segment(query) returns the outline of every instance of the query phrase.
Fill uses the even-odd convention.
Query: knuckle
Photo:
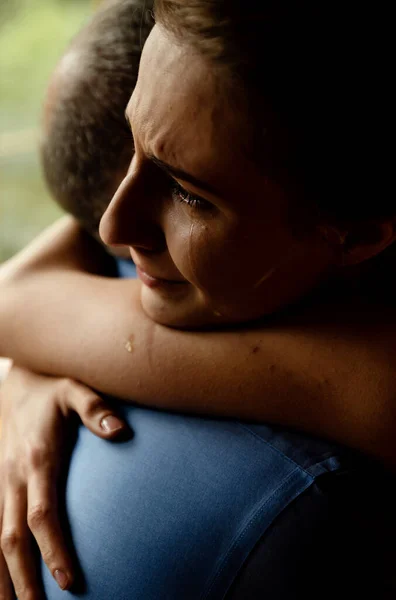
[[[87,418],[91,418],[95,416],[99,411],[103,409],[104,404],[102,399],[98,396],[92,393],[92,394],[87,395],[84,405],[84,413]]]
[[[15,458],[7,457],[3,459],[1,470],[3,475],[5,479],[9,481],[9,480],[14,478],[16,474],[17,470],[17,462]]]
[[[62,402],[66,403],[69,396],[76,386],[76,383],[70,378],[65,377],[63,378],[59,378],[55,389],[56,391],[56,395]]]
[[[60,561],[62,561],[62,558],[58,550],[55,546],[56,545],[50,546],[48,542],[45,548],[40,547],[41,557],[42,560],[46,565],[51,572],[54,572],[59,565]]]
[[[48,504],[44,503],[40,503],[33,506],[29,509],[28,514],[28,525],[31,530],[36,530],[42,528],[48,521],[50,516],[51,510]]]
[[[22,585],[16,585],[15,587],[15,591],[17,595],[18,600],[37,600],[38,596],[36,590],[32,587],[28,585],[20,586]]]
[[[88,419],[94,418],[98,412],[103,411],[105,404],[102,398],[85,385],[66,377],[59,380],[58,396],[62,403],[68,408],[72,404],[75,411],[82,417]],[[70,399],[78,397],[78,403],[72,402]]]
[[[48,460],[48,450],[45,444],[41,442],[35,441],[26,441],[26,460],[27,464],[31,469],[35,470],[47,464]]]
[[[58,380],[58,392],[60,396],[66,398],[68,394],[72,393],[74,391],[78,388],[78,383],[72,379],[67,377],[63,377]]]
[[[59,378],[58,383],[61,389],[67,392],[68,390],[72,389],[75,385],[75,383],[71,378],[67,377],[61,377],[63,378]]]
[[[6,556],[13,554],[17,550],[23,545],[23,537],[21,533],[15,528],[11,529],[7,529],[2,532],[0,543],[2,552]]]
[[[47,548],[48,549],[41,549],[41,557],[45,564],[50,568],[54,558],[54,554],[51,550]]]

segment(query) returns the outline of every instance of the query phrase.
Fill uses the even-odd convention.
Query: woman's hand
[[[58,513],[57,483],[65,453],[65,444],[67,433],[66,421],[73,412],[78,413],[84,425],[95,434],[106,439],[111,439],[127,427],[114,413],[104,400],[88,387],[73,381],[36,374],[14,365],[0,388],[0,419],[1,423],[0,456],[0,522],[1,540],[0,563],[0,600],[13,600],[12,583],[19,600],[37,600],[42,598],[34,552],[34,536],[44,561],[61,588],[69,589],[73,581],[73,564],[64,538]]]

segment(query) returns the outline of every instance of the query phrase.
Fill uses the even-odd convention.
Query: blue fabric
[[[273,521],[291,502],[314,482],[316,469],[331,471],[340,467],[340,462],[326,447],[324,452],[309,455],[310,448],[305,439],[306,450],[302,458],[311,465],[307,470],[294,460],[293,451],[286,455],[276,448],[273,429],[262,426],[252,427],[233,422],[210,420],[181,416],[126,406],[122,409],[134,432],[132,440],[120,444],[110,443],[97,438],[84,428],[80,428],[78,441],[72,459],[67,489],[67,507],[73,539],[82,569],[87,579],[87,598],[108,600],[139,599],[143,600],[174,599],[222,598],[250,552]],[[51,600],[64,597],[45,572],[46,593]]]
[[[346,458],[332,445],[278,428],[172,414],[119,404],[134,433],[132,439],[122,443],[110,443],[97,438],[81,426],[69,470],[66,493],[66,504],[72,539],[85,581],[74,594],[61,592],[44,566],[43,577],[48,600],[77,597],[93,600],[212,600],[224,598],[260,540],[273,531],[273,525],[303,495],[315,489],[316,483],[324,474],[336,474],[346,468]],[[310,507],[301,518],[309,522],[316,496],[312,494]],[[284,546],[288,543],[283,530],[282,539],[270,543]],[[122,275],[128,276],[129,265],[122,261]],[[270,557],[268,572],[274,571],[270,563],[277,557]],[[298,597],[290,590],[289,598]]]
[[[125,278],[136,278],[137,274],[136,273],[136,266],[131,260],[119,259],[115,262],[117,262],[117,269],[118,277]]]

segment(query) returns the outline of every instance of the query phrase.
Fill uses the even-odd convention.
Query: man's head
[[[133,154],[133,146],[124,111],[136,83],[142,47],[152,27],[151,0],[111,0],[98,12],[73,40],[60,61],[50,81],[45,102],[41,151],[42,162],[46,181],[55,200],[64,208],[75,216],[87,230],[96,236],[100,219],[127,170]]]

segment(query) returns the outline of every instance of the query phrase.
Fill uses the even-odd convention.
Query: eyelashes
[[[204,199],[199,196],[193,194],[184,189],[180,184],[173,180],[171,184],[171,190],[172,198],[193,208],[205,210],[211,209],[212,207],[211,203]]]

